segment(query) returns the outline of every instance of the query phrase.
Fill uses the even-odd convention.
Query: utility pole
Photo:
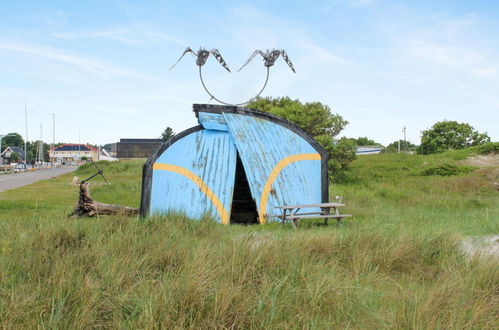
[[[27,149],[28,133],[27,114],[27,99],[25,96],[25,129],[26,135],[24,143],[24,159],[25,169],[27,166],[27,157],[28,153]]]
[[[78,155],[79,161],[81,164],[81,132],[79,129],[79,133],[78,148]]]
[[[404,137],[404,146],[405,152],[408,152],[406,137],[406,129],[405,125],[403,129]]]
[[[55,113],[51,113],[50,115],[52,116],[53,124],[53,139],[51,148],[52,152],[52,159],[55,159]]]
[[[37,155],[38,161],[41,165],[42,164],[44,160],[43,149],[43,130],[42,121],[40,124],[40,140],[38,146],[38,150]]]

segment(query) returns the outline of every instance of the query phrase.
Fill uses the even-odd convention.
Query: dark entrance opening
[[[248,225],[249,224],[257,224],[258,222],[257,218],[258,214],[256,204],[251,194],[249,185],[243,165],[239,156],[237,153],[237,158],[235,178],[235,182],[232,205],[231,215],[230,219],[231,223]]]

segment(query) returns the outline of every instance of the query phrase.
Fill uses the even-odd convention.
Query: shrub
[[[421,174],[425,176],[437,175],[442,176],[450,176],[462,174],[471,172],[474,168],[472,167],[460,167],[450,164],[443,164],[441,165],[433,166],[423,170]]]
[[[18,153],[13,152],[12,154],[11,152],[10,158],[11,162],[16,163],[19,161],[20,157]]]
[[[444,121],[436,123],[429,129],[422,132],[421,144],[418,150],[418,154],[431,154],[443,152],[450,149],[457,150],[479,145],[489,142],[491,138],[485,133],[480,133],[467,123],[459,123],[455,121]]]
[[[481,154],[492,154],[499,153],[499,142],[489,142],[485,143],[476,147],[477,152]]]

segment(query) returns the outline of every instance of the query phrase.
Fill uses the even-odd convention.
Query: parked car
[[[26,165],[27,164],[21,163],[17,163],[15,164],[10,164],[12,165],[15,172],[26,171],[28,169]]]

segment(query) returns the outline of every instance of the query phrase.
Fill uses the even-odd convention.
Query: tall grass
[[[364,226],[401,226],[412,231],[433,231],[450,230],[465,235],[499,234],[499,195],[497,189],[499,182],[497,168],[482,168],[469,173],[469,168],[454,176],[426,176],[426,170],[446,164],[451,164],[467,158],[471,153],[468,149],[427,156],[400,154],[386,154],[360,157],[352,165],[352,175],[349,183],[331,186],[330,192],[332,196],[341,195],[348,206],[348,211],[355,215],[354,223]]]
[[[276,224],[261,226],[223,226],[206,219],[195,221],[173,215],[142,220],[117,216],[73,220],[66,217],[76,200],[77,188],[69,184],[71,174],[0,194],[0,327],[5,328],[284,328],[475,328],[494,329],[498,327],[499,271],[496,260],[466,257],[457,246],[463,235],[497,232],[497,192],[485,185],[482,174],[474,172],[453,177],[425,177],[418,174],[423,167],[456,161],[456,155],[416,159],[403,155],[381,155],[370,158],[362,158],[353,163],[352,183],[330,187],[332,193],[343,195],[354,217],[341,227],[318,227],[306,223],[298,231]],[[137,206],[140,193],[140,162],[102,165],[112,185],[95,185],[90,188],[96,200]],[[91,172],[91,168],[82,168],[76,174],[82,178]]]

